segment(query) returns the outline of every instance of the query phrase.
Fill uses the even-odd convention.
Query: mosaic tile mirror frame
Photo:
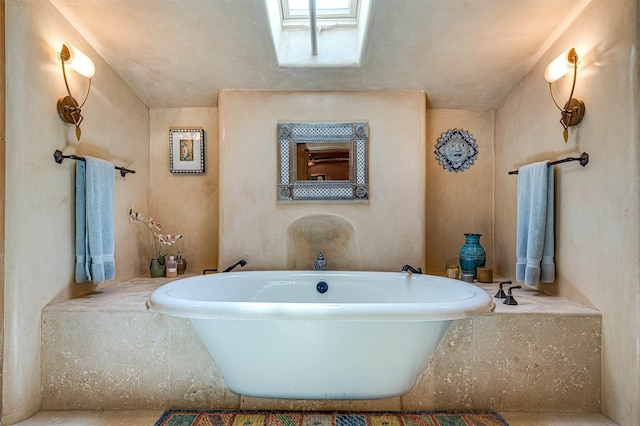
[[[277,124],[278,146],[278,171],[277,200],[282,201],[307,200],[368,200],[369,193],[368,184],[368,159],[369,127],[367,122],[287,122]],[[300,179],[299,177],[309,173],[301,168],[305,168],[316,161],[348,161],[349,166],[346,175],[336,179],[326,179],[326,175],[320,174]],[[326,158],[318,160],[304,157],[300,162],[301,145],[315,149],[326,147],[327,152],[338,146],[348,147],[348,151],[343,158],[333,160]]]

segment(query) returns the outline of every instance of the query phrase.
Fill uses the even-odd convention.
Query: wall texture
[[[509,171],[531,162],[577,155],[584,151],[590,154],[590,162],[584,169],[575,163],[556,166],[556,284],[545,285],[547,290],[595,306],[603,314],[603,357],[602,400],[603,412],[622,425],[640,425],[640,382],[640,337],[636,331],[640,329],[639,264],[639,176],[638,39],[638,2],[633,0],[610,1],[593,0],[496,111],[495,206],[495,255],[498,268],[505,276],[513,276],[515,267],[516,177],[507,175]],[[576,128],[570,129],[568,144],[563,141],[559,112],[553,104],[543,75],[546,64],[573,45],[582,57],[575,94],[586,102],[586,112],[583,122]],[[567,78],[553,86],[560,100],[568,96],[571,82]]]
[[[316,254],[300,253],[301,261],[287,260],[288,226],[302,217],[318,214],[334,215],[349,222],[353,228],[354,247],[353,260],[346,268],[360,270],[398,270],[406,263],[424,267],[425,199],[425,132],[426,102],[424,93],[407,91],[371,92],[294,92],[224,91],[219,94],[220,192],[219,265],[224,266],[246,257],[250,269],[282,269],[293,263],[311,268]],[[370,129],[369,162],[370,199],[366,202],[276,202],[277,152],[276,126],[279,121],[355,121],[368,120]],[[335,259],[330,251],[325,253],[330,268]]]
[[[147,108],[48,1],[6,0],[6,66],[7,109],[6,144],[6,218],[5,319],[3,423],[11,424],[34,413],[40,405],[40,311],[52,299],[95,289],[92,284],[78,285],[74,284],[74,187],[75,161],[67,160],[59,166],[52,159],[53,150],[60,149],[66,154],[89,155],[103,158],[136,171],[123,179],[118,173],[115,178],[116,278],[121,279],[139,275],[144,267],[144,257],[128,215],[129,207],[142,201],[142,208],[148,208],[149,184],[149,121]],[[90,96],[83,109],[82,142],[76,143],[73,126],[63,124],[56,111],[56,100],[65,93],[57,52],[65,39],[93,58],[96,69]],[[72,91],[85,91],[85,80],[70,72]]]
[[[427,114],[427,150],[426,160],[427,182],[426,234],[425,239],[427,272],[438,275],[444,275],[446,264],[459,264],[458,255],[461,247],[465,241],[464,233],[475,233],[482,234],[480,242],[487,254],[487,267],[493,267],[493,175],[494,145],[493,112],[453,110],[438,110],[428,109]],[[461,172],[449,172],[437,160],[434,152],[437,141],[447,130],[456,129],[467,131],[475,140],[478,146],[478,157],[470,168]]]
[[[179,249],[188,263],[187,272],[201,271],[206,268],[213,268],[217,267],[218,201],[218,121],[217,108],[166,108],[150,110],[150,150],[151,162],[150,179],[151,205],[149,213],[162,224],[164,232],[183,234],[183,239],[166,250],[171,254],[175,255]],[[169,149],[169,128],[203,128],[205,132],[205,174],[190,175],[186,174],[172,174],[170,170]]]

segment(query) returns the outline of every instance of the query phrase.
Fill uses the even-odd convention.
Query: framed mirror
[[[368,200],[368,156],[369,128],[367,122],[347,123],[325,123],[290,122],[278,124],[277,132],[278,138],[278,201],[307,200]]]

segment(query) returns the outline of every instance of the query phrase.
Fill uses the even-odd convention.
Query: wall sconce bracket
[[[69,96],[65,96],[58,99],[57,106],[57,110],[60,117],[62,121],[70,124],[74,124],[75,128],[76,137],[79,142],[81,135],[81,130],[80,125],[84,117],[81,114],[81,110],[76,101],[73,97]]]
[[[77,101],[73,98],[69,96],[65,96],[58,99],[57,106],[57,110],[60,117],[64,122],[71,124],[75,124],[80,122],[82,118],[80,111],[77,106]]]
[[[562,111],[562,116],[561,120],[565,128],[577,125],[581,122],[584,116],[585,110],[585,105],[583,101],[575,98],[571,98],[565,105]]]

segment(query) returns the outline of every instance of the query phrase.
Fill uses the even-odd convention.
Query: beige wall
[[[67,160],[61,165],[54,163],[52,155],[57,148],[68,154],[97,156],[137,171],[123,179],[118,173],[115,179],[116,268],[118,280],[139,275],[145,266],[133,224],[129,221],[128,210],[133,204],[148,208],[149,180],[149,126],[148,109],[83,39],[48,1],[6,0],[6,64],[7,98],[6,152],[5,318],[3,423],[10,424],[37,411],[40,405],[40,311],[51,299],[93,289],[92,285],[74,285],[74,181],[75,161]],[[82,142],[76,143],[73,126],[62,123],[56,112],[56,100],[66,92],[56,53],[63,39],[69,41],[92,58],[97,66],[90,96],[83,110]],[[71,72],[72,87],[83,93],[84,82]]]
[[[426,244],[426,271],[432,274],[443,275],[447,264],[459,264],[458,255],[461,247],[465,241],[464,233],[475,233],[482,234],[480,241],[487,255],[487,267],[493,267],[493,154],[494,121],[493,112],[453,110],[438,110],[428,109],[427,114],[427,145],[426,168],[427,173]],[[461,172],[448,172],[437,160],[434,152],[437,141],[446,131],[456,128],[467,131],[475,140],[478,146],[478,157],[470,168]]]
[[[638,6],[636,0],[593,0],[519,85],[496,111],[495,206],[495,252],[498,269],[506,275],[513,276],[515,263],[516,177],[507,175],[508,171],[534,161],[561,158],[586,151],[591,155],[590,162],[584,169],[575,163],[556,166],[556,283],[546,286],[549,290],[596,307],[603,315],[603,354],[602,405],[604,413],[622,425],[640,425],[640,351],[639,248],[639,174],[637,29]],[[553,104],[543,74],[545,65],[573,45],[582,56],[575,96],[586,101],[586,115],[579,127],[571,129],[568,144],[563,141],[559,112]],[[563,81],[554,87],[563,103],[569,92],[570,81]]]
[[[284,269],[287,264],[305,264],[305,260],[297,261],[287,260],[287,230],[290,224],[305,216],[321,214],[334,215],[349,222],[354,227],[355,253],[350,269],[398,270],[406,263],[424,267],[425,197],[425,130],[426,102],[424,93],[407,91],[371,92],[293,92],[224,91],[219,94],[220,158],[220,202],[219,263],[222,268],[242,257],[248,261],[248,269]],[[370,198],[367,202],[276,202],[277,162],[276,124],[280,121],[362,121],[368,121],[370,129],[369,162]],[[325,252],[330,269],[332,252]],[[310,258],[305,265],[312,266],[314,258]],[[310,257],[306,251],[299,256]]]
[[[150,172],[151,188],[151,205],[149,214],[161,223],[165,232],[183,234],[183,239],[167,250],[171,254],[175,255],[179,249],[188,263],[186,272],[197,272],[207,268],[217,267],[218,201],[218,164],[217,159],[218,147],[217,108],[164,108],[151,110],[150,115],[150,151],[152,168]],[[190,175],[186,174],[174,174],[170,173],[169,146],[169,128],[202,128],[205,132],[205,174]]]

